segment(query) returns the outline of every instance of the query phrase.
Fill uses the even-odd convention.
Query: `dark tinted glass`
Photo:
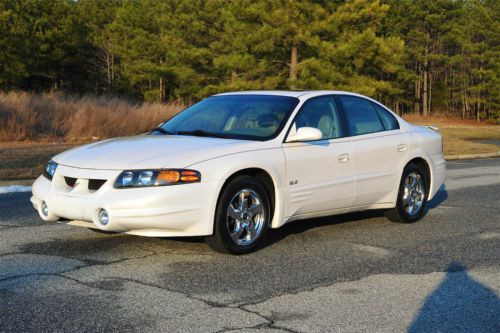
[[[396,118],[388,111],[384,108],[374,103],[373,104],[384,126],[385,130],[390,130],[399,129],[399,124]]]
[[[299,101],[297,98],[282,96],[258,95],[228,95],[210,97],[186,109],[163,125],[162,127],[165,133],[190,135],[189,131],[193,135],[218,136],[237,139],[266,140],[275,137],[283,128],[287,120]]]
[[[377,114],[370,101],[360,98],[352,96],[339,96],[339,99],[344,107],[348,125],[351,135],[358,135],[382,131],[385,130]]]
[[[319,98],[315,98],[305,103],[299,112],[295,120],[295,124],[297,129],[301,127],[313,127],[319,129],[323,135],[322,139],[328,139],[337,138],[342,136],[342,131],[340,117],[335,103],[333,97],[321,97]]]

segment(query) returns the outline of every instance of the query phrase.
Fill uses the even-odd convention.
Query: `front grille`
[[[106,181],[105,179],[89,179],[88,182],[88,190],[92,191],[96,191],[99,190]],[[74,188],[77,182],[78,178],[68,177],[66,176],[64,177],[66,185],[72,188]]]
[[[77,180],[77,178],[68,177],[64,177],[65,179],[66,184],[70,187],[74,187],[75,184]]]
[[[102,185],[106,182],[106,180],[98,179],[89,179],[88,185],[88,189],[91,190],[96,191],[100,189]]]

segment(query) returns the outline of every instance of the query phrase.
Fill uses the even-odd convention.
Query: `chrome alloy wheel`
[[[406,177],[404,184],[404,191],[402,199],[403,203],[403,207],[406,213],[411,216],[414,216],[419,213],[423,205],[425,197],[425,189],[424,182],[420,174],[413,172]]]
[[[251,189],[245,188],[234,195],[229,204],[227,211],[227,226],[232,240],[239,245],[248,245],[254,242],[260,235],[266,222],[266,216],[262,199],[257,192]]]

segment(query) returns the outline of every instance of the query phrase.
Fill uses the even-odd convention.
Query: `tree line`
[[[204,0],[0,0],[0,90],[61,91],[72,93],[123,96],[136,100],[165,102],[175,100],[191,102],[220,91],[251,89],[338,89],[358,92],[379,99],[398,113],[417,112],[423,115],[439,113],[467,118],[499,120],[500,86],[498,79],[500,67],[500,0]]]

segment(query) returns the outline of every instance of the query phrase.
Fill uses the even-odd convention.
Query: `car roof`
[[[263,95],[284,96],[297,98],[304,102],[310,99],[318,96],[329,95],[348,95],[360,97],[371,101],[381,106],[391,112],[399,121],[400,125],[407,126],[411,126],[394,112],[381,103],[367,96],[360,94],[346,91],[336,90],[309,90],[299,91],[277,90],[252,90],[248,91],[239,91],[220,93],[213,96],[241,95]]]
[[[362,95],[350,92],[345,91],[331,90],[309,90],[299,91],[277,90],[253,90],[249,91],[238,91],[221,93],[214,96],[237,95],[268,95],[281,96],[294,97],[298,98],[299,97],[311,97],[315,96],[328,95],[345,94],[366,97]]]

